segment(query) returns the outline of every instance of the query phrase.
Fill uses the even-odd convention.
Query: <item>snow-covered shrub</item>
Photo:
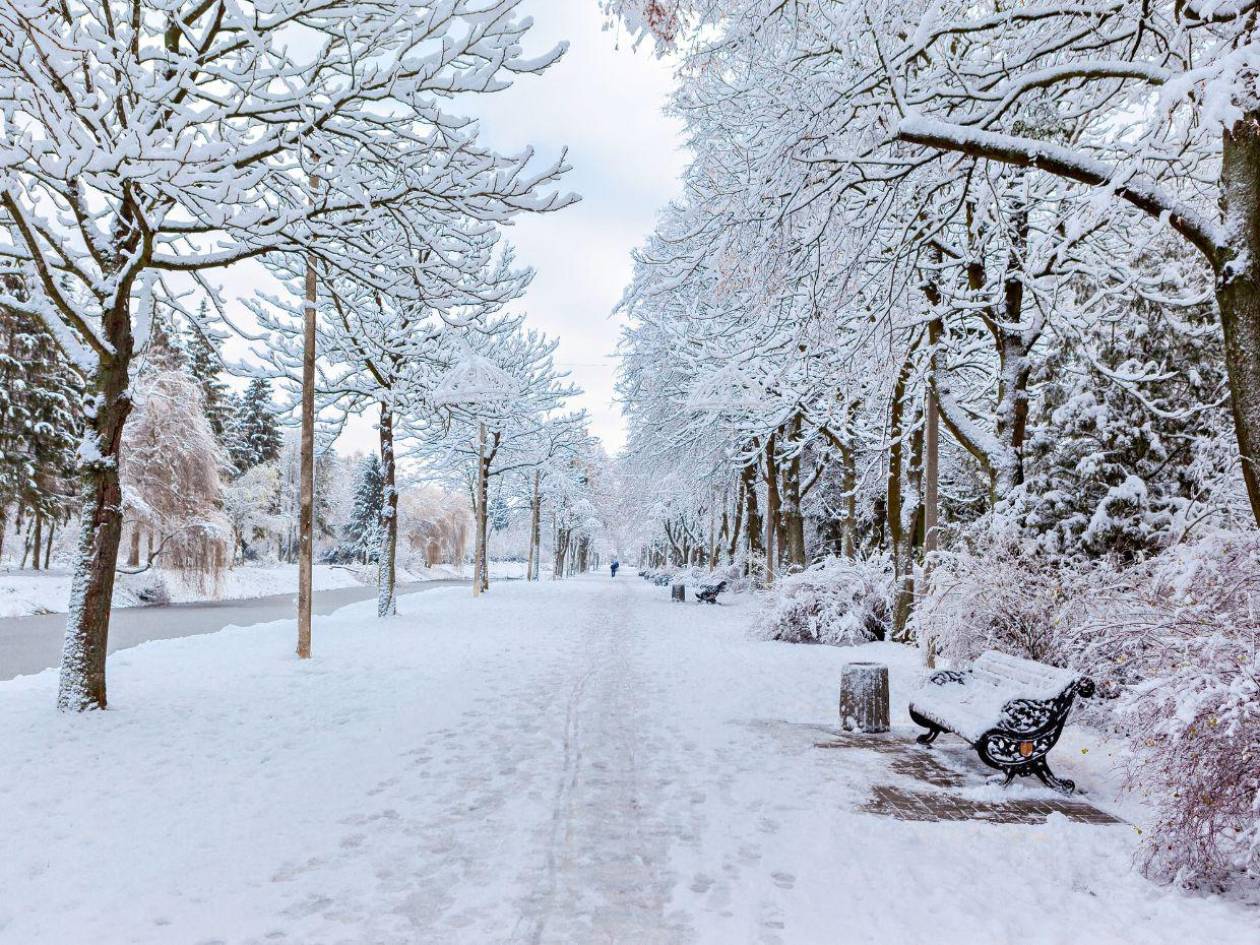
[[[826,558],[808,569],[782,578],[768,594],[755,626],[758,634],[764,638],[800,643],[820,643],[832,645],[852,645],[884,638],[890,621],[893,578],[891,563],[886,556],[867,559]]]
[[[1071,630],[1080,590],[1088,578],[1046,556],[1024,552],[1012,541],[992,538],[976,548],[940,554],[933,572],[930,591],[921,597],[911,621],[917,635],[932,639],[937,652],[951,661],[966,663],[988,648],[1060,666],[1073,663]],[[1095,579],[1102,566],[1089,569]]]
[[[971,549],[941,555],[915,616],[916,632],[929,635],[942,656],[964,664],[988,648],[1079,669],[1093,678],[1102,697],[1080,705],[1084,717],[1114,729],[1134,743],[1130,785],[1153,795],[1159,819],[1145,846],[1147,871],[1154,877],[1186,884],[1223,885],[1239,878],[1260,881],[1260,534],[1226,532],[1172,547],[1151,559],[1122,567],[1106,561],[1075,562],[1029,551],[1013,539],[983,541]]]
[[[172,596],[165,577],[161,572],[151,571],[132,577],[124,583],[125,588],[133,594],[137,602],[144,605],[159,606],[169,605],[172,601]]]
[[[1187,884],[1224,885],[1243,877],[1260,882],[1260,535],[1253,534],[1212,536],[1193,545],[1176,547],[1148,564],[1127,570],[1118,595],[1089,602],[1095,614],[1079,627],[1080,657],[1099,667],[1113,666],[1114,678],[1122,682],[1119,718],[1138,747],[1130,772],[1134,787],[1157,786],[1159,821],[1147,848],[1147,869],[1155,877]]]

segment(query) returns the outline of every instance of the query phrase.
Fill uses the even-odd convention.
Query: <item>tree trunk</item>
[[[764,451],[766,467],[765,474],[767,486],[765,569],[765,581],[767,588],[774,583],[774,562],[776,547],[776,536],[779,514],[778,475],[775,457],[775,437],[773,432],[767,440]]]
[[[738,543],[742,536],[744,507],[745,503],[744,496],[744,484],[742,478],[737,484],[734,512],[734,520],[729,534],[728,557],[728,563],[734,565],[737,559]]]
[[[1029,215],[1024,193],[1015,196],[1007,232],[1011,250],[1007,271],[1004,278],[1004,315],[1002,324],[992,325],[999,356],[999,371],[996,416],[996,435],[1004,455],[997,457],[997,467],[994,471],[994,494],[1002,498],[1024,481],[1023,455],[1028,413],[1028,383],[1032,368],[1029,356],[1040,332],[1024,326],[1025,275],[1023,271],[1029,234]],[[1016,188],[1027,188],[1027,172],[1021,169],[1016,174]]]
[[[890,416],[890,446],[886,504],[888,528],[893,553],[895,590],[893,613],[893,631],[895,636],[904,629],[912,607],[914,590],[911,521],[913,513],[903,491],[905,444],[904,412],[906,392],[911,370],[911,358],[907,356],[894,387]]]
[[[46,541],[44,560],[44,567],[45,571],[49,570],[54,537],[56,530],[56,522],[50,521],[48,527]]]
[[[756,486],[757,465],[753,463],[744,467],[741,472],[746,509],[746,517],[748,564],[749,574],[752,575],[752,560],[763,553],[762,540],[762,523],[758,505]]]
[[[488,513],[488,458],[486,446],[486,430],[483,422],[479,427],[477,477],[475,485],[476,497],[474,502],[475,522],[475,540],[473,584],[473,595],[478,598],[486,588],[485,578],[487,547],[486,549]]]
[[[33,570],[37,571],[41,571],[41,557],[43,549],[43,539],[42,528],[43,516],[37,512],[34,517],[33,528],[33,552],[32,562]]]
[[[305,272],[304,329],[301,404],[299,526],[297,643],[296,652],[300,659],[311,658],[311,638],[314,540],[313,528],[314,474],[314,436],[315,414],[314,395],[316,351],[316,318],[317,286],[314,259],[308,257]],[[310,181],[312,195],[318,187],[318,178],[312,175]]]
[[[380,405],[380,421],[379,430],[383,485],[383,494],[381,543],[378,553],[378,618],[396,615],[396,575],[398,494],[397,496],[392,410],[385,402]]]
[[[78,551],[71,587],[69,610],[59,678],[58,708],[77,711],[107,708],[106,661],[111,604],[122,532],[122,492],[118,474],[123,428],[133,405],[128,394],[132,341],[127,293],[119,293],[123,301],[107,314],[104,327],[114,353],[98,367],[94,381],[95,408],[87,413],[80,463],[81,512]]]
[[[1244,478],[1253,516],[1260,525],[1260,109],[1251,109],[1224,137],[1221,177],[1225,231],[1234,243],[1218,262],[1216,294],[1224,338],[1225,358],[1230,384],[1232,409]]]
[[[783,479],[783,517],[787,563],[790,570],[795,571],[804,569],[807,563],[807,551],[805,545],[805,530],[800,479],[801,469],[801,457],[797,444],[802,424],[799,413],[793,420],[790,428],[793,448],[796,452],[785,468]]]
[[[531,500],[530,551],[530,558],[527,570],[527,580],[538,581],[540,573],[541,543],[541,511],[540,472],[536,470],[534,475],[533,492]]]
[[[568,535],[567,530],[556,527],[553,551],[553,570],[552,581],[563,579],[563,568],[567,549]]]
[[[929,585],[931,573],[939,541],[938,519],[939,513],[939,415],[934,391],[929,387],[926,395],[927,403],[924,437],[924,506],[923,510],[924,532],[923,546],[924,558],[923,583],[925,591]],[[929,668],[935,668],[934,641],[926,637],[920,641],[924,663]]]
[[[140,563],[141,553],[141,528],[137,522],[131,528],[127,566],[133,568],[138,568]]]
[[[845,445],[841,450],[842,478],[842,487],[844,491],[844,515],[842,525],[842,553],[845,557],[852,558],[856,556],[857,546],[857,477],[856,462],[853,449]]]

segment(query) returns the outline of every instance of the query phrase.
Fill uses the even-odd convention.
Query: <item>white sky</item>
[[[575,405],[590,411],[592,430],[614,454],[625,444],[621,413],[613,402],[614,352],[622,319],[610,317],[631,274],[630,251],[648,235],[663,204],[680,193],[679,179],[685,162],[678,124],[660,113],[671,87],[670,64],[656,58],[648,47],[635,51],[625,36],[606,30],[596,0],[524,0],[521,8],[536,20],[526,52],[534,54],[565,38],[571,43],[567,56],[540,77],[522,77],[512,89],[476,102],[487,143],[512,153],[532,144],[541,158],[552,158],[566,145],[572,170],[561,188],[579,193],[583,201],[556,214],[523,220],[505,233],[517,249],[519,263],[538,270],[528,294],[515,308],[529,313],[528,324],[560,339],[557,360],[585,392]],[[347,428],[338,444],[339,451],[351,452],[376,448],[372,419],[364,417]]]

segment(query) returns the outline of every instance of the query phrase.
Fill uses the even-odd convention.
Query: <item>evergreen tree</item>
[[[346,530],[347,543],[362,562],[367,563],[377,560],[381,531],[381,515],[384,505],[384,481],[383,470],[379,456],[372,453],[365,457],[359,468],[351,514]]]
[[[493,531],[501,531],[509,527],[511,516],[510,507],[505,499],[500,495],[491,500],[488,510],[489,521]]]
[[[81,410],[83,383],[81,376],[61,355],[45,329],[31,319],[9,309],[0,309],[0,539],[11,506],[42,519],[62,522],[69,514],[74,493],[74,478],[82,418]]]
[[[1126,560],[1144,557],[1167,545],[1186,523],[1185,516],[1203,511],[1194,504],[1210,492],[1207,480],[1228,478],[1228,467],[1212,471],[1194,460],[1211,456],[1210,443],[1228,435],[1229,414],[1225,404],[1226,379],[1221,368],[1220,335],[1206,309],[1177,311],[1138,300],[1117,320],[1091,327],[1079,347],[1052,350],[1034,375],[1033,421],[1028,442],[1028,478],[1009,506],[1015,520],[1041,551],[1070,559],[1110,555]],[[1116,378],[1148,378],[1122,384]]]
[[[206,319],[206,303],[202,301],[197,323],[190,324],[181,341],[191,374],[201,385],[206,415],[215,434],[221,442],[225,441],[233,415],[233,402],[228,387],[220,378],[222,359],[213,340],[205,335],[200,327]]]
[[[227,444],[231,459],[239,474],[259,464],[273,461],[279,457],[282,444],[282,440],[272,402],[270,381],[263,378],[254,378],[236,404]]]

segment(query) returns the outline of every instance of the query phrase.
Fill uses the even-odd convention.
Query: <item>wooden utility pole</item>
[[[308,659],[311,655],[313,540],[314,446],[315,407],[314,403],[317,285],[314,258],[308,253],[305,276],[304,334],[301,403],[298,597],[298,636],[296,653],[300,659]],[[311,174],[310,182],[313,201],[319,185],[318,176]]]

